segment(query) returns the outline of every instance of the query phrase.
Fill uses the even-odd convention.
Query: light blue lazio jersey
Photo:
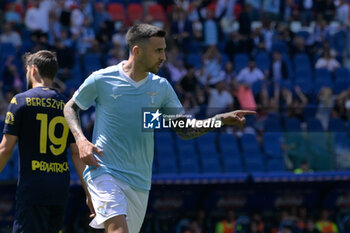
[[[85,169],[84,178],[87,181],[104,173],[108,173],[133,187],[138,190],[149,190],[151,185],[152,166],[154,151],[154,141],[153,132],[146,132],[142,131],[143,121],[142,109],[151,107],[159,110],[165,114],[180,114],[182,111],[182,106],[175,92],[167,80],[151,73],[143,80],[136,82],[127,76],[121,67],[125,61],[115,66],[111,66],[92,73],[84,82],[74,94],[73,100],[81,109],[86,110],[96,102],[96,113],[92,142],[103,151],[103,156],[95,156],[101,166],[98,168],[89,166]]]

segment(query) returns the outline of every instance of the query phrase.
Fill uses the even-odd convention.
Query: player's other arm
[[[224,125],[243,127],[244,126],[246,119],[245,120],[245,115],[255,115],[256,113],[255,111],[243,110],[236,110],[238,111],[233,111],[216,115],[214,118],[216,120],[220,120],[223,126]],[[192,139],[198,137],[207,133],[214,130],[216,128],[192,127],[182,127],[184,128],[176,127],[175,130],[179,137],[185,140]],[[204,120],[196,120],[199,121],[208,121],[213,119],[206,119]],[[178,121],[183,120],[185,119],[183,118],[179,118]],[[194,124],[197,125],[205,125],[204,123],[202,124]]]
[[[80,109],[73,99],[70,99],[66,104],[64,108],[64,115],[66,119],[68,125],[74,137],[79,150],[79,156],[82,161],[86,164],[92,166],[99,166],[96,160],[93,155],[94,151],[95,152],[100,155],[102,155],[102,151],[97,147],[95,145],[88,141],[83,132],[81,126],[80,118],[79,113]]]
[[[4,134],[3,137],[3,138],[0,144],[0,172],[3,170],[6,165],[12,154],[13,148],[15,147],[17,140],[17,136],[12,135],[8,134]]]
[[[83,187],[84,191],[86,195],[86,203],[88,206],[90,210],[90,217],[94,217],[95,216],[95,212],[93,207],[90,194],[88,190],[85,182],[83,178],[83,173],[86,165],[83,162],[80,158],[79,155],[79,150],[75,142],[70,144],[71,157],[75,168],[80,180]]]

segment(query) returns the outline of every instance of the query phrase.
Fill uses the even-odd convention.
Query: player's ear
[[[38,73],[38,68],[34,65],[32,65],[31,69],[32,67],[31,71],[33,76],[37,75]]]
[[[133,51],[134,56],[138,56],[139,55],[141,51],[140,52],[141,48],[137,45],[134,46],[132,51]]]

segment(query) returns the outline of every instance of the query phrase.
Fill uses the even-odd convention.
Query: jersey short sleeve
[[[5,123],[3,131],[4,134],[10,134],[12,135],[19,136],[20,125],[21,117],[22,113],[21,115],[22,110],[25,106],[24,100],[23,102],[22,99],[17,96],[16,96],[14,97],[13,97],[8,107],[7,113],[6,114]]]
[[[183,107],[177,96],[177,95],[172,87],[168,81],[166,81],[166,88],[165,86],[166,93],[164,101],[162,105],[162,109],[161,110],[163,114],[170,115],[183,114],[184,112]]]
[[[85,110],[92,106],[95,101],[96,101],[97,95],[96,83],[95,78],[96,74],[93,73],[87,78],[74,94],[73,97],[74,102],[83,110]]]

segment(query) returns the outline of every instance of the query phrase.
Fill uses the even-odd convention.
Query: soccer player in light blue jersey
[[[157,27],[146,24],[138,24],[130,28],[126,35],[126,40],[129,50],[129,59],[118,64],[92,73],[84,82],[75,93],[73,97],[66,105],[64,111],[67,122],[75,138],[79,149],[80,157],[87,165],[84,175],[91,197],[95,212],[90,227],[105,229],[109,233],[138,233],[142,225],[146,210],[151,181],[154,148],[153,133],[142,131],[142,109],[148,107],[160,109],[163,114],[174,115],[182,113],[183,109],[174,90],[166,79],[155,75],[166,58],[165,53],[166,46],[165,39],[165,31]],[[96,103],[96,115],[92,141],[88,141],[82,131],[79,116],[80,109],[85,110]],[[252,111],[235,111],[215,116],[215,119],[227,125],[243,125],[245,121],[244,115],[256,113]],[[213,128],[195,127],[188,127],[175,130],[181,138],[186,139],[194,138],[213,130]],[[171,121],[183,120],[179,118]]]

